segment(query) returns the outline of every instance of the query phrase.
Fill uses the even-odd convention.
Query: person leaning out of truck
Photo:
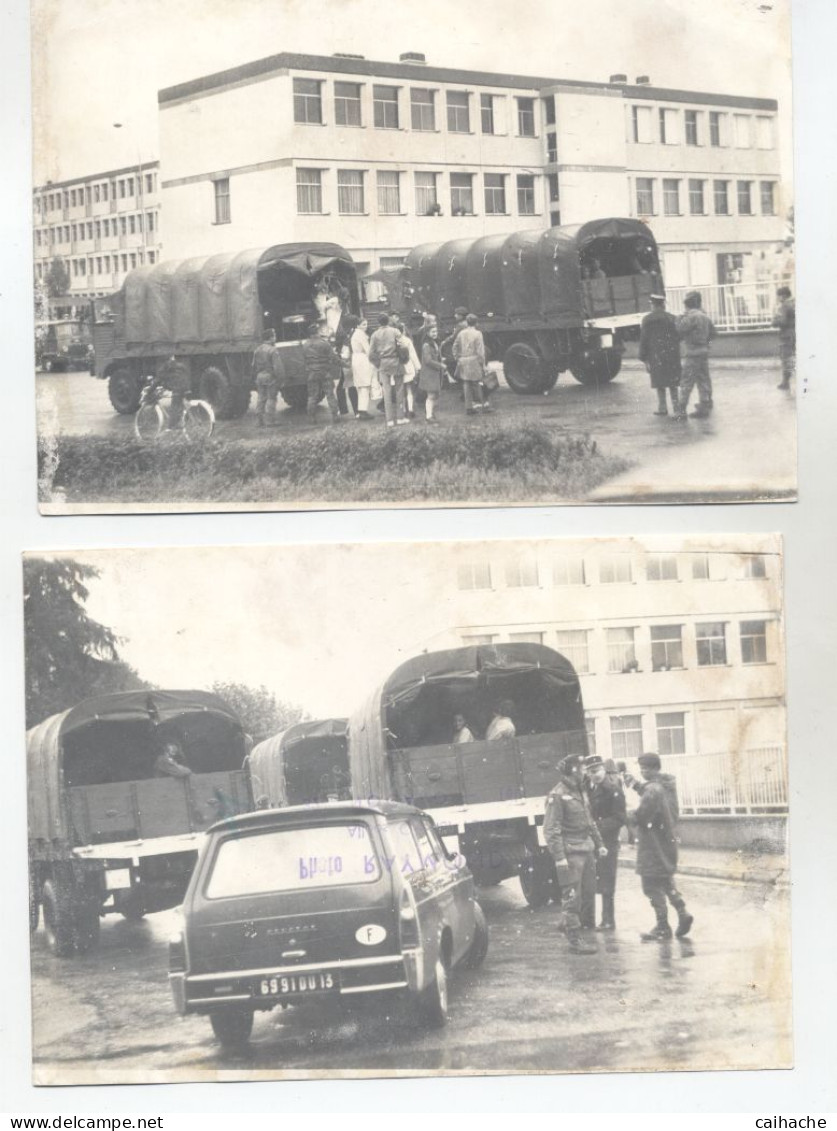
[[[327,328],[326,323],[316,323],[309,327],[308,336],[302,347],[306,374],[307,390],[307,414],[312,421],[315,417],[319,403],[325,397],[334,423],[340,422],[338,406],[334,390],[334,382],[339,378],[341,370],[339,357],[326,336]]]
[[[595,954],[598,948],[581,937],[582,925],[595,923],[596,856],[605,857],[607,851],[590,810],[583,786],[584,772],[582,754],[569,754],[558,762],[559,782],[547,797],[543,829],[546,845],[555,863],[556,874],[561,893],[561,906],[570,952],[581,954]]]
[[[191,374],[188,366],[173,355],[163,364],[158,373],[158,378],[162,383],[172,394],[170,403],[168,427],[174,429],[180,426],[183,418],[185,398],[189,396],[191,389]]]
[[[164,743],[161,751],[155,759],[153,767],[155,777],[169,777],[182,778],[191,776],[192,771],[183,763],[183,751],[178,741],[170,739]]]
[[[269,329],[264,331],[262,343],[255,350],[252,363],[252,371],[257,391],[257,417],[259,426],[274,426],[278,391],[284,382],[285,377],[284,366],[276,341],[275,330]]]

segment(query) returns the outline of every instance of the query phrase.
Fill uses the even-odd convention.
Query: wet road
[[[104,920],[100,950],[72,961],[52,958],[39,928],[32,947],[35,1082],[71,1083],[266,1078],[277,1075],[461,1071],[549,1071],[776,1067],[790,1063],[790,990],[787,893],[765,885],[683,877],[681,885],[696,919],[692,937],[663,944],[641,942],[637,934],[653,920],[634,873],[622,868],[617,899],[618,931],[598,936],[599,953],[591,957],[568,955],[554,905],[534,913],[526,907],[515,880],[479,893],[492,932],[488,957],[481,970],[457,972],[452,979],[450,1021],[444,1030],[427,1032],[375,1013],[340,1019],[297,1008],[257,1014],[251,1047],[242,1055],[221,1054],[205,1017],[179,1018],[173,1010],[166,979],[167,939],[177,921],[175,912],[161,913],[135,925],[112,917]]]

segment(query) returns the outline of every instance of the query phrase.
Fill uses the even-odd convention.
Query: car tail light
[[[404,886],[401,891],[399,907],[399,934],[401,950],[418,948],[420,942],[417,912],[415,902],[411,890],[408,886]]]
[[[172,973],[180,973],[185,972],[186,965],[185,942],[183,932],[178,932],[169,938],[169,971]]]

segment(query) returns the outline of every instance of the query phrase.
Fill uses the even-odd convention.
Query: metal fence
[[[734,813],[774,813],[787,811],[788,795],[785,750],[780,745],[750,749],[733,753],[668,755],[662,757],[663,770],[676,776],[681,814]]]
[[[710,317],[720,332],[770,329],[775,305],[775,283],[765,280],[751,283],[666,288],[667,305],[670,312],[677,315],[684,312],[683,300],[690,291],[697,291],[702,297],[702,308]]]

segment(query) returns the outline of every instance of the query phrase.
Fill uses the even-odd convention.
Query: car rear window
[[[222,840],[215,855],[205,890],[206,898],[213,899],[278,891],[303,890],[373,882],[381,876],[381,866],[367,827],[360,822],[301,828],[271,829]]]

